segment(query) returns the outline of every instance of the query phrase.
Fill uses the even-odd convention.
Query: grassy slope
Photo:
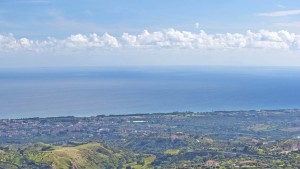
[[[135,169],[147,169],[152,168],[151,166],[152,162],[154,162],[156,158],[157,157],[153,155],[149,155],[151,156],[144,158],[145,162],[145,164],[143,165],[138,164],[135,162],[129,164],[129,166],[130,166]],[[125,167],[122,168],[125,169]]]
[[[8,151],[4,153],[2,152],[0,156],[0,168],[6,168],[5,166],[11,165],[12,166],[17,166],[21,168],[37,168],[41,167],[48,168],[57,168],[61,169],[78,168],[90,168],[88,169],[98,168],[102,166],[104,169],[104,165],[118,165],[119,160],[127,155],[121,151],[115,152],[99,143],[90,143],[72,147],[56,147],[45,144],[40,143],[35,145],[27,147],[21,150]]]

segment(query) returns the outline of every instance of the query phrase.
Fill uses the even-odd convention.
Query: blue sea
[[[227,110],[240,110],[281,109],[300,108],[300,68],[292,67],[219,67],[204,66],[200,67],[103,67],[99,68],[95,67],[87,68],[83,67],[79,68],[42,68],[0,69],[0,118],[23,118],[32,117],[75,116],[91,116],[105,114],[160,113],[178,111],[193,111],[197,112]]]

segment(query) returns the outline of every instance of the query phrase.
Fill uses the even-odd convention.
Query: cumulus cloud
[[[107,33],[105,33],[102,38],[106,44],[112,47],[120,47],[120,45],[118,41],[115,37],[112,36]]]
[[[68,37],[64,39],[58,39],[49,37],[48,39],[44,40],[31,40],[27,38],[24,37],[17,39],[13,34],[3,35],[0,34],[0,50],[6,50],[4,51],[15,50],[19,50],[23,49],[36,51],[40,51],[50,49],[71,49],[78,48],[76,49],[95,48],[118,48],[121,46],[116,38],[106,33],[101,36],[98,35],[94,33],[92,34],[87,35],[81,34],[77,34],[71,35]]]
[[[24,38],[16,39],[13,34],[8,34],[7,36],[3,35],[0,34],[0,49],[4,49],[13,50],[21,49],[23,48],[30,49],[36,44],[33,41],[26,38]]]
[[[123,33],[121,37],[116,37],[106,33],[102,35],[92,34],[75,34],[63,39],[50,38],[43,40],[32,40],[26,37],[16,38],[13,34],[3,35],[0,34],[0,51],[15,51],[22,50],[35,51],[39,52],[51,49],[58,51],[61,51],[71,49],[99,49],[99,50],[107,48],[151,48],[160,49],[164,48],[173,49],[207,49],[240,48],[260,48],[281,49],[300,50],[300,35],[283,30],[274,32],[276,31],[261,30],[257,32],[250,31],[250,30],[243,34],[237,33],[209,34],[202,30],[196,32],[182,31],[171,28],[165,30],[152,32],[145,30],[139,34],[135,34]]]
[[[284,11],[279,11],[267,13],[263,13],[257,14],[260,16],[275,17],[280,17],[292,15],[298,15],[300,14],[300,10],[288,10]]]
[[[176,30],[171,28],[160,32],[150,32],[146,30],[142,33],[138,35],[131,35],[125,32],[122,37],[128,46],[135,47],[151,47],[174,48],[189,48],[193,49],[198,48],[266,48],[289,49],[299,49],[299,45],[300,35],[297,35],[284,30],[276,32],[269,31],[265,30],[261,30],[258,32],[247,31],[245,34],[234,33],[218,34],[208,34],[202,30],[198,33],[183,31]]]

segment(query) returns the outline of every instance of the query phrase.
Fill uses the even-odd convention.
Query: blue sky
[[[96,0],[74,1],[52,0],[0,0],[0,57],[1,61],[0,67],[26,67],[65,66],[152,65],[251,65],[300,66],[299,52],[300,48],[300,0],[184,0],[153,0],[149,1],[133,0],[116,0],[112,1]]]

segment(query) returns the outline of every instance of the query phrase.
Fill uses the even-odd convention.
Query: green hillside
[[[90,169],[97,168],[124,168],[126,164],[132,163],[135,159],[135,155],[118,150],[114,150],[99,143],[90,143],[73,146],[52,146],[47,144],[39,143],[37,144],[23,147],[19,148],[11,148],[7,147],[6,150],[1,150],[0,155],[0,168],[39,168],[64,169],[68,169],[72,168],[77,169],[86,168]]]

